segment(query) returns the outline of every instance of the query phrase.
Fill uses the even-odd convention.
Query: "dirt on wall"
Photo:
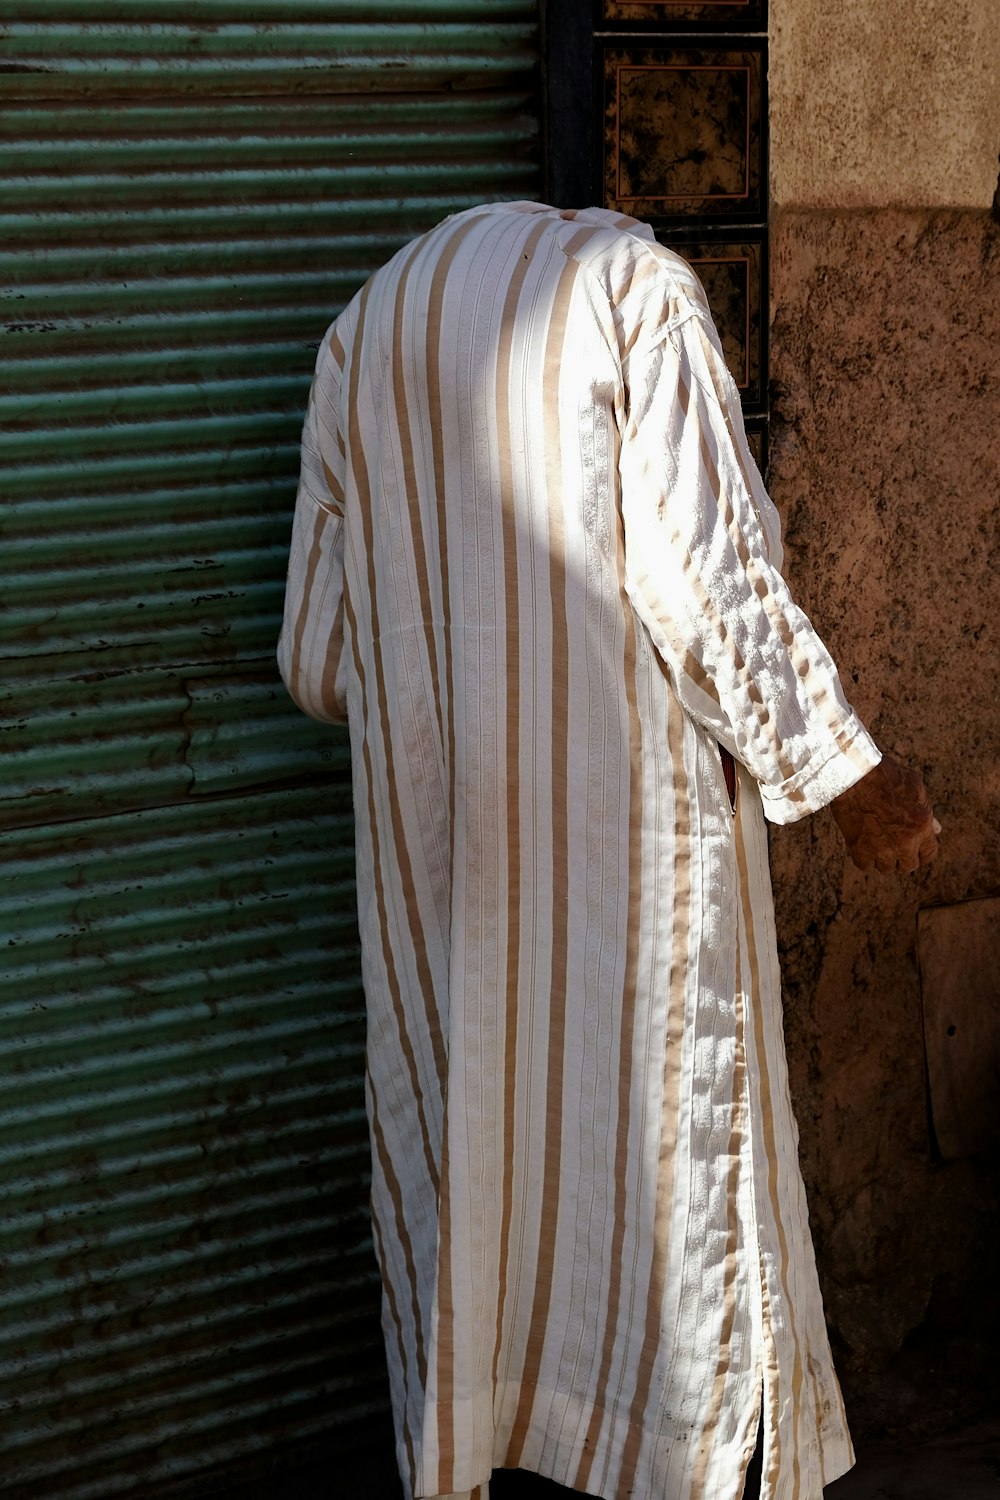
[[[785,989],[789,1060],[821,1279],[838,1362],[855,1430],[928,1431],[986,1405],[998,1390],[995,1353],[1000,1314],[995,1268],[1000,1251],[1000,1185],[993,1153],[985,1149],[942,1161],[930,1125],[917,934],[918,910],[1000,894],[1000,374],[1000,228],[985,212],[882,210],[780,213],[773,231],[772,428],[770,486],[786,527],[786,569],[797,597],[830,646],[851,698],[882,748],[922,767],[943,826],[941,859],[914,878],[859,873],[846,861],[829,813],[772,834],[772,856]]]

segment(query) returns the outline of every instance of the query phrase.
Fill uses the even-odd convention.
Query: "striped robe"
[[[415,1497],[476,1492],[495,1467],[523,1467],[607,1500],[736,1500],[762,1417],[766,1500],[814,1500],[853,1460],[824,1326],[788,1091],[764,821],[792,822],[829,802],[877,763],[879,753],[845,700],[832,660],[781,579],[778,521],[748,451],[736,395],[698,279],[641,224],[601,210],[563,211],[523,202],[461,212],[404,249],[365,286],[324,338],[309,404],[279,660],[288,689],[307,714],[351,726],[368,1051],[374,1231],[384,1284],[384,1322],[403,1487]],[[736,811],[725,788],[719,743],[737,759]]]

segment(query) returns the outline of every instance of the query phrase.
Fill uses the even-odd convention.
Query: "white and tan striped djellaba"
[[[844,698],[833,662],[781,579],[778,520],[749,454],[737,400],[699,282],[643,225],[602,210],[562,211],[523,202],[464,211],[408,246],[370,280],[323,339],[307,416],[279,664],[290,692],[309,715],[350,724],[368,1049],[375,1239],[384,1281],[384,1323],[403,1484],[415,1497],[474,1492],[496,1467],[522,1467],[606,1500],[737,1500],[763,1408],[765,1500],[816,1500],[853,1457],[824,1327],[788,1091],[764,821],[791,822],[824,805],[878,763],[879,753]],[[737,759],[736,812],[726,791],[719,742]]]

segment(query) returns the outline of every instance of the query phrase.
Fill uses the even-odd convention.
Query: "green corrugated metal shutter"
[[[363,1018],[353,906],[349,770],[345,736],[307,724],[288,703],[272,668],[301,423],[315,346],[326,325],[372,268],[418,230],[475,201],[537,195],[536,6],[529,0],[106,0],[36,0],[0,31],[3,162],[0,227],[3,299],[2,728],[0,906],[3,910],[0,1295],[0,1493],[15,1500],[105,1500],[303,1443],[344,1451],[386,1407],[369,1228],[362,1081]]]

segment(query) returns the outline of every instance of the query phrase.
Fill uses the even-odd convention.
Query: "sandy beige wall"
[[[772,196],[778,206],[989,206],[997,180],[997,157],[1000,150],[1000,0],[799,0],[771,0],[770,86],[771,92]]]

